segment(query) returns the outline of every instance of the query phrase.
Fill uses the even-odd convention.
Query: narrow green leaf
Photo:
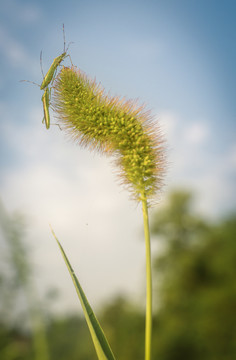
[[[109,344],[101,327],[87,299],[80,284],[68,259],[61,245],[54,232],[51,227],[52,233],[54,237],[58,244],[65,262],[77,292],[79,298],[82,306],[87,323],[95,348],[97,355],[99,360],[116,360],[113,354]]]

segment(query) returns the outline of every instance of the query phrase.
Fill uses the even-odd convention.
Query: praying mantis
[[[52,64],[47,72],[45,76],[44,76],[42,68],[42,52],[41,50],[40,57],[40,61],[41,69],[43,76],[43,80],[40,86],[39,84],[38,84],[34,82],[26,80],[21,80],[31,83],[40,87],[40,90],[44,90],[44,92],[41,99],[43,104],[43,110],[44,114],[43,123],[45,123],[46,129],[50,129],[50,115],[49,111],[51,95],[51,89],[53,82],[55,78],[57,69],[64,59],[69,56],[70,57],[67,53],[69,46],[72,43],[69,43],[67,49],[65,47],[66,41],[65,43],[65,38],[64,23],[63,25],[64,49],[63,53],[54,59]],[[50,84],[51,86],[49,89]]]
[[[47,86],[43,94],[41,99],[43,104],[43,108],[44,114],[43,122],[45,122],[46,129],[49,129],[50,127],[50,117],[49,110],[50,102],[51,88],[50,90]]]

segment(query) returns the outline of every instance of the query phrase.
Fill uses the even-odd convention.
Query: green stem
[[[146,314],[145,337],[145,360],[150,360],[151,358],[151,349],[152,327],[152,281],[151,258],[151,247],[150,240],[149,221],[148,214],[147,201],[146,197],[143,197],[142,202],[143,217],[144,225],[145,242],[146,252]]]

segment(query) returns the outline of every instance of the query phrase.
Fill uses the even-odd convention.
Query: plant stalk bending
[[[146,313],[145,336],[145,360],[150,360],[151,358],[152,331],[152,280],[151,257],[151,244],[150,239],[149,222],[147,202],[146,198],[142,198],[142,203],[143,218],[144,228],[145,241],[146,255]]]
[[[72,137],[82,145],[114,157],[119,169],[119,174],[123,183],[127,185],[134,199],[142,204],[146,253],[146,314],[145,337],[145,360],[151,360],[152,328],[152,282],[151,259],[151,250],[148,213],[148,205],[154,202],[156,193],[161,189],[164,166],[164,154],[163,141],[159,129],[150,117],[149,113],[145,112],[143,107],[137,107],[135,103],[118,98],[105,95],[103,89],[79,70],[74,67],[63,67],[55,80],[52,106],[62,127],[69,132]]]

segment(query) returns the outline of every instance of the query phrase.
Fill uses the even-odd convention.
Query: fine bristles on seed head
[[[118,166],[121,180],[130,190],[133,198],[139,201],[145,198],[150,202],[154,200],[157,192],[161,189],[165,161],[163,141],[160,131],[148,113],[144,111],[144,107],[138,107],[134,102],[116,97],[111,97],[105,94],[103,89],[79,70],[74,67],[69,68],[63,67],[56,79],[54,83],[54,91],[52,103],[53,108],[61,125],[71,136],[71,137],[82,145],[88,147],[93,150],[97,150],[109,155],[113,155]]]

